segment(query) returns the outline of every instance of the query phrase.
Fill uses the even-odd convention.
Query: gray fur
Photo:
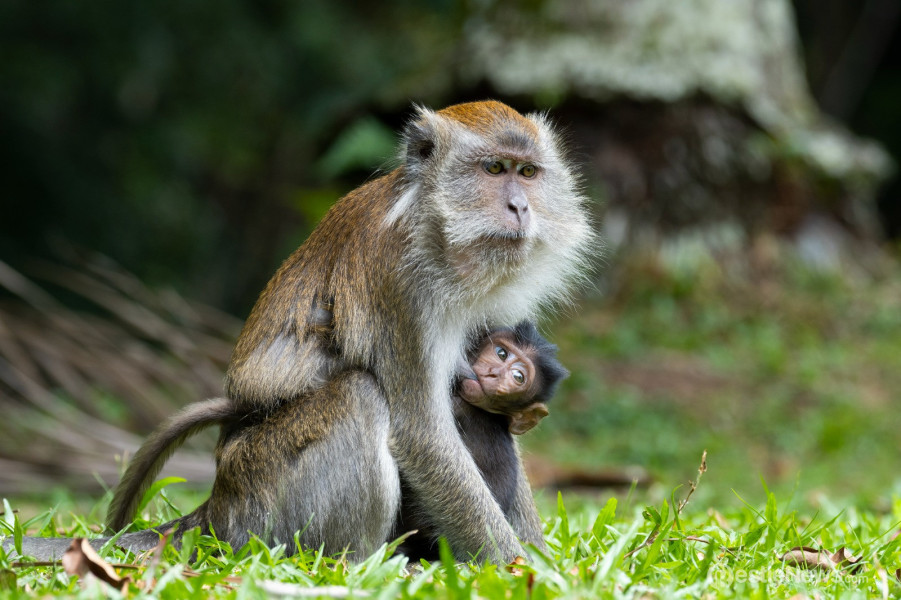
[[[217,453],[217,479],[210,498],[198,511],[204,520],[209,520],[219,538],[229,540],[237,549],[248,540],[248,528],[269,543],[286,543],[292,551],[295,532],[302,530],[300,540],[304,547],[323,547],[329,555],[349,549],[355,559],[362,559],[387,540],[400,499],[397,465],[388,450],[389,412],[373,377],[365,373],[348,372],[337,376],[334,380],[302,402],[286,404],[260,424],[224,432]],[[326,435],[302,434],[302,440],[291,427],[305,417],[309,407],[327,405],[329,414],[340,418],[325,417],[322,428]],[[256,461],[248,475],[257,485],[252,489],[243,480],[244,447],[253,445]],[[234,488],[242,493],[236,495],[230,492]]]
[[[191,515],[168,522],[155,528],[132,533],[125,533],[116,540],[115,546],[125,549],[137,554],[157,547],[161,538],[161,534],[175,527],[176,532],[181,532],[199,525],[191,522]],[[22,556],[29,556],[39,560],[60,560],[67,549],[71,546],[73,538],[55,538],[23,537],[22,542]],[[10,536],[3,540],[2,547],[10,558],[19,558],[14,546],[14,539]],[[88,539],[90,545],[98,551],[110,540],[111,536]],[[177,545],[180,534],[173,535],[173,542]]]

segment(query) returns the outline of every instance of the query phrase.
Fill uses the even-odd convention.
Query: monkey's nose
[[[508,201],[508,210],[514,213],[518,216],[522,216],[524,214],[528,211],[528,203],[525,199],[521,198],[515,198]]]
[[[530,213],[527,199],[524,196],[516,195],[508,199],[507,205],[508,217],[520,228],[524,228],[528,226],[530,217]]]

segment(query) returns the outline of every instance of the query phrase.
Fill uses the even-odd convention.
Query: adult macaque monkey
[[[315,495],[367,487],[366,499],[344,506],[310,511],[325,517],[330,509],[366,514],[366,537],[386,539],[399,501],[398,470],[459,558],[475,555],[504,562],[524,553],[515,533],[480,476],[454,425],[448,389],[469,334],[492,323],[515,323],[534,314],[539,307],[561,299],[582,270],[592,245],[592,233],[574,169],[564,158],[555,135],[542,115],[523,116],[502,103],[487,101],[452,106],[436,113],[422,108],[405,130],[402,166],[350,193],[332,208],[307,241],[286,262],[270,282],[252,312],[239,339],[227,374],[226,393],[241,409],[265,413],[305,395],[334,377],[337,364],[372,375],[354,375],[340,383],[363,394],[364,415],[334,415],[310,403],[301,416],[309,425],[330,423],[328,441],[368,459],[365,463],[351,460],[345,473],[330,467],[327,457],[299,479],[298,494],[312,482]],[[310,325],[322,303],[331,306],[335,328],[325,341]],[[528,542],[541,532],[521,531]]]
[[[218,452],[217,485],[221,473],[230,472],[234,485],[215,486],[211,498],[182,523],[212,524],[218,536],[237,541],[269,519],[251,499],[242,498],[238,483],[256,487],[266,507],[291,502],[280,514],[292,532],[306,527],[304,541],[367,551],[389,537],[400,500],[399,474],[457,556],[506,561],[524,553],[516,534],[528,542],[543,543],[530,495],[506,517],[480,475],[454,424],[449,390],[456,365],[463,362],[466,338],[492,324],[513,324],[562,299],[585,267],[594,239],[573,166],[565,161],[555,133],[542,115],[523,116],[502,103],[487,101],[452,106],[437,112],[421,108],[404,131],[402,165],[339,199],[309,238],[280,268],[260,297],[241,333],[227,373],[226,394],[237,412],[248,416],[224,428]],[[286,470],[275,482],[256,479],[246,449],[269,415],[293,410],[300,448],[270,438],[270,452],[283,452]],[[333,327],[325,336],[318,323],[324,306],[333,313]]]

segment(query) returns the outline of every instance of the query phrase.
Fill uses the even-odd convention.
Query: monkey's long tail
[[[188,515],[154,528],[136,532],[123,534],[114,545],[127,549],[136,554],[156,547],[160,540],[160,534],[176,527],[176,532],[171,541],[177,546],[180,542],[180,538],[183,528],[193,525],[192,515]],[[31,556],[38,560],[60,560],[62,556],[71,545],[74,538],[55,538],[23,537],[22,542],[22,556]],[[2,547],[9,557],[18,557],[14,545],[14,539],[10,536],[3,540]],[[100,550],[112,537],[107,536],[88,540],[89,544],[96,550]]]
[[[191,404],[170,418],[148,438],[135,455],[116,489],[107,514],[107,528],[111,531],[118,531],[131,523],[135,516],[141,499],[172,453],[185,442],[187,438],[211,426],[219,424],[234,414],[233,403],[227,399],[219,398]]]

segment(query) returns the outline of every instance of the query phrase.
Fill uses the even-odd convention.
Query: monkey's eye
[[[485,170],[489,173],[495,175],[502,173],[504,170],[504,166],[502,162],[498,161],[493,161],[485,165]]]
[[[530,178],[534,177],[537,172],[537,168],[534,165],[528,164],[522,167],[519,172],[523,177]]]
[[[511,373],[514,380],[517,384],[521,385],[525,383],[525,376],[519,369],[515,369],[511,371]]]
[[[506,360],[508,355],[507,351],[502,347],[498,346],[495,347],[495,352],[498,357],[502,360]]]

